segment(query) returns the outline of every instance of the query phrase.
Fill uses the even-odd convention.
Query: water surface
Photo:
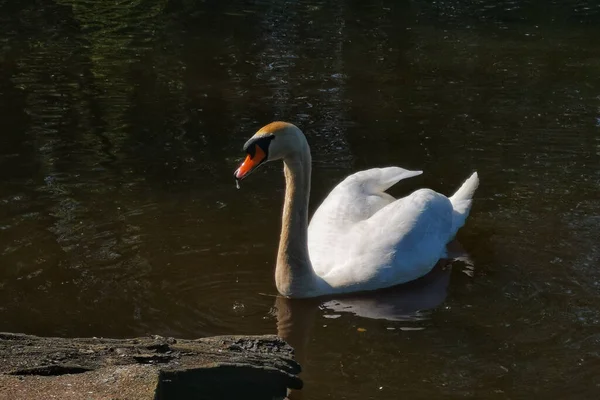
[[[600,367],[600,195],[600,5],[591,1],[374,1],[230,1],[142,0],[123,2],[0,0],[0,329],[41,335],[122,337],[157,334],[192,338],[220,334],[263,334],[279,332],[295,342],[304,366],[305,389],[294,396],[313,399],[436,398],[597,398],[600,394],[596,373]],[[313,208],[347,174],[374,166],[397,165],[426,172],[390,190],[398,196],[425,185],[448,195],[475,169],[481,180],[470,219],[457,238],[472,259],[474,269],[459,261],[418,283],[373,297],[296,302],[276,298],[273,276],[283,192],[281,165],[272,165],[255,174],[236,191],[231,174],[242,157],[241,146],[259,127],[277,118],[294,122],[305,131],[313,152]]]

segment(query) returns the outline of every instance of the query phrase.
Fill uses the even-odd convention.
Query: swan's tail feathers
[[[450,198],[453,207],[452,236],[450,237],[454,237],[459,229],[464,225],[465,221],[469,214],[471,208],[473,195],[479,184],[479,180],[477,172],[474,172]]]

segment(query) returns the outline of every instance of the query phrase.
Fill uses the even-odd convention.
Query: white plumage
[[[419,175],[423,171],[410,171],[397,167],[363,170],[348,177],[333,189],[314,214],[308,229],[308,250],[314,271],[330,288],[336,288],[335,292],[371,290],[407,282],[423,276],[429,272],[440,258],[444,257],[446,244],[453,239],[458,229],[463,225],[471,207],[471,198],[478,185],[478,176],[475,172],[450,199],[430,189],[420,189],[405,197],[396,199],[383,191],[403,179]]]

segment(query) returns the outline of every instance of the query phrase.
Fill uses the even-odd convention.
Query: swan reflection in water
[[[446,299],[453,261],[458,260],[465,261],[469,272],[472,267],[470,262],[463,252],[459,251],[460,245],[455,241],[447,247],[452,250],[453,258],[440,260],[430,273],[419,279],[408,283],[379,291],[358,293],[332,297],[333,296],[311,299],[293,299],[277,296],[275,303],[277,322],[277,335],[288,342],[295,350],[295,357],[304,370],[301,376],[306,373],[306,359],[307,347],[314,324],[315,318],[319,310],[327,310],[339,313],[349,313],[364,318],[394,321],[414,321],[424,319],[422,312],[440,306]],[[302,398],[302,391],[291,391],[288,395],[290,400]]]

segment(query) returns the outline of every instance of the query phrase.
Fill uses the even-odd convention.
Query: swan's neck
[[[315,275],[310,261],[307,242],[308,226],[308,207],[310,191],[311,167],[311,156],[308,144],[304,138],[302,150],[284,159],[284,171],[286,183],[285,199],[283,208],[282,227],[279,246],[275,276],[278,291],[285,296],[294,297],[302,297],[310,294],[315,288]]]

